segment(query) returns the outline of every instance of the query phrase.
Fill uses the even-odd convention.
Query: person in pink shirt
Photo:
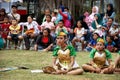
[[[55,27],[54,23],[52,22],[51,21],[51,15],[46,15],[46,21],[41,24],[41,28],[42,30],[46,28],[49,28],[51,31],[51,27]]]
[[[90,31],[93,31],[93,29],[91,25],[92,23],[95,19],[94,20],[94,15],[99,13],[99,8],[97,6],[93,6],[92,11],[92,12],[89,16],[89,25]]]

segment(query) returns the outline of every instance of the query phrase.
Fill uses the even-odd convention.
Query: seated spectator
[[[109,33],[110,36],[114,37],[114,40],[118,39],[119,30],[118,25],[117,23],[113,23],[113,26],[110,28]]]
[[[94,15],[99,13],[99,9],[98,6],[93,6],[92,8],[92,12],[89,16],[89,22],[92,23],[95,19],[94,20]]]
[[[52,12],[52,16],[51,23],[52,21],[55,25],[55,22],[57,18],[57,12],[52,11],[54,12]]]
[[[110,29],[113,25],[114,19],[112,18],[108,18],[108,19],[107,23],[102,26],[104,26],[107,33],[108,33]]]
[[[42,23],[46,21],[46,15],[51,15],[51,13],[49,9],[45,9],[44,13],[44,17],[43,18]]]
[[[30,40],[28,39],[34,39],[34,43],[36,39],[36,38],[40,31],[39,32],[38,26],[39,26],[37,22],[35,21],[33,21],[33,17],[32,16],[28,16],[27,18],[27,22],[23,23],[19,23],[20,25],[28,27],[27,28],[27,29],[24,34],[23,36],[24,38],[26,49],[27,50],[29,50],[31,46],[30,45]]]
[[[53,44],[54,41],[53,40],[52,36],[50,34],[50,29],[49,28],[45,28],[43,31],[43,34],[38,36],[36,42],[34,46],[35,51],[40,50],[47,51],[51,50],[51,48]]]
[[[84,48],[84,41],[85,37],[84,39],[85,30],[82,25],[81,21],[77,21],[77,26],[74,30],[75,36],[72,41],[72,44],[75,48],[76,46],[76,42],[81,42],[82,44],[82,51]]]
[[[67,29],[64,25],[64,21],[62,20],[61,19],[58,23],[58,25],[56,29],[55,33],[58,35],[60,31],[62,31],[67,34],[68,34],[68,30]]]
[[[0,51],[4,46],[4,41],[2,37],[1,36],[2,29],[0,27]]]
[[[2,37],[0,37],[0,51],[4,46],[4,41]]]
[[[54,27],[55,27],[55,26],[53,22],[51,22],[51,15],[46,15],[46,21],[41,24],[41,28],[42,30],[46,28],[52,29],[50,28]]]
[[[1,37],[5,40],[5,44],[7,41],[7,37],[9,32],[9,26],[11,25],[9,21],[9,18],[8,17],[4,17],[4,23],[1,24],[1,29],[2,33],[1,31]],[[4,47],[6,47],[6,44],[5,45]]]
[[[57,40],[57,45],[54,49],[53,54],[53,59],[52,66],[45,67],[43,68],[43,72],[51,74],[62,74],[75,75],[79,75],[83,73],[83,70],[81,69],[80,68],[76,61],[75,60],[76,53],[74,47],[70,45],[66,44],[66,37],[67,39],[66,35],[67,36],[64,32],[60,32],[57,37],[56,42]],[[51,68],[52,69],[48,71],[47,68]]]
[[[20,14],[17,13],[17,6],[15,5],[13,5],[11,6],[12,12],[8,14],[8,15],[10,19],[10,20],[15,19],[19,22],[20,20]]]
[[[80,16],[79,20],[81,21],[82,25],[84,28],[86,32],[85,36],[84,34],[85,38],[85,41],[89,41],[91,36],[92,36],[92,33],[89,28],[86,22],[87,21],[86,18],[88,18],[87,13],[88,15],[87,11],[83,16]],[[84,16],[85,15],[87,16]]]
[[[117,50],[118,49],[114,46],[116,45],[114,41],[113,42],[113,37],[112,36],[108,36],[106,37],[106,41],[105,45],[106,49],[107,49],[111,52],[116,52]]]
[[[113,4],[107,4],[107,9],[105,14],[103,18],[103,24],[105,24],[108,20],[108,18],[113,18],[114,20],[115,16],[115,12],[113,6]]]
[[[90,26],[89,17],[89,12],[87,10],[84,14],[85,17],[84,22],[86,22],[87,26]]]
[[[3,23],[4,23],[4,18],[7,17],[8,17],[6,12],[4,8],[0,9],[0,24]]]
[[[112,56],[110,52],[106,49],[105,48],[104,44],[105,44],[104,40],[100,38],[97,40],[96,48],[92,49],[92,51],[90,53],[90,59],[91,57],[90,63],[84,64],[83,63],[82,68],[85,70],[83,71],[95,73],[112,74],[114,69],[114,65],[112,63]]]
[[[15,43],[15,49],[17,49],[18,44],[18,40],[22,40],[23,38],[20,33],[21,32],[20,29],[20,24],[19,26],[16,19],[14,19],[13,18],[12,23],[9,28],[10,32],[10,33],[7,37],[8,40],[13,40]]]
[[[98,37],[99,39],[99,34],[95,33],[93,33],[93,37],[92,38],[88,44],[85,50],[86,51],[90,51],[94,48],[95,48],[97,41]]]
[[[95,30],[100,27],[101,27],[102,23],[102,19],[100,14],[96,14],[94,15],[95,21],[92,22],[92,26],[93,30]]]
[[[99,13],[99,8],[97,6],[93,6],[92,8],[92,12],[89,16],[89,22],[88,20],[89,24],[89,27],[90,31],[93,31],[92,24],[93,21],[95,20],[94,15]]]
[[[120,51],[117,53],[119,54],[117,58],[115,60],[115,66],[114,73],[120,74]]]

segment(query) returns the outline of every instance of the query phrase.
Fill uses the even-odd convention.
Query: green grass
[[[51,65],[52,61],[52,53],[50,52],[37,52],[33,51],[17,50],[1,50],[0,53],[0,67],[10,67],[21,66],[25,66],[29,68],[28,70],[24,70],[20,69],[9,71],[4,72],[0,72],[0,80],[120,80],[120,75],[118,74],[109,74],[111,75],[106,74],[102,74],[86,73],[85,74],[85,71],[83,75],[56,75],[40,73],[31,73],[31,70],[40,69],[45,66],[50,65]],[[81,65],[89,61],[90,60],[88,56],[89,53],[85,52],[79,52],[77,55],[76,59],[79,65]],[[113,61],[117,55],[118,54],[113,54]]]

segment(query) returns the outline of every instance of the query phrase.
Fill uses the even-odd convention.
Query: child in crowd
[[[51,28],[51,27],[55,27],[54,23],[52,22],[51,21],[51,17],[52,19],[51,15],[46,15],[46,21],[41,24],[41,28],[42,30],[46,28],[52,29]]]
[[[2,32],[1,31],[1,36],[5,41],[5,46],[3,47],[6,47],[7,38],[9,31],[9,26],[11,25],[9,21],[9,18],[7,17],[4,18],[4,23],[1,24],[1,28]]]
[[[115,68],[114,73],[116,73],[120,74],[120,51],[117,53],[119,54],[115,61]]]
[[[57,12],[52,11],[54,12],[52,12],[52,17],[51,22],[55,23],[55,22],[57,18]]]
[[[83,70],[79,68],[79,66],[75,60],[76,53],[74,47],[70,45],[67,45],[66,42],[67,36],[64,32],[60,32],[58,35],[56,41],[57,39],[57,45],[54,49],[53,54],[53,64],[52,62],[53,66],[54,67],[50,67],[52,68],[55,69],[48,73],[55,74],[67,74],[76,75],[84,73],[83,72]],[[43,68],[43,70],[46,74],[47,72],[46,68]]]
[[[116,45],[114,46],[117,47],[119,51],[120,47],[120,41],[119,32],[118,23],[113,23],[113,25],[110,29],[108,34],[113,37],[113,41],[114,41]]]
[[[44,17],[43,18],[42,23],[46,21],[46,15],[50,15],[51,13],[52,12],[48,9],[45,9],[44,13]]]
[[[20,34],[21,31],[20,28],[21,30],[20,25],[19,26],[16,19],[12,19],[12,23],[9,28],[10,31],[10,35],[7,36],[7,39],[10,40],[14,40],[15,42],[15,49],[16,49],[18,44],[18,40],[22,40],[23,38]]]
[[[82,26],[81,21],[77,21],[77,26],[74,30],[75,36],[72,41],[73,46],[76,47],[76,42],[81,42],[82,44],[82,51],[84,48],[84,41],[85,37],[84,39],[85,30]]]
[[[110,29],[109,32],[110,36],[113,36],[114,38],[118,36],[119,28],[118,27],[118,23],[113,23],[113,25]]]
[[[91,59],[90,63],[85,64],[82,66],[85,72],[86,71],[96,73],[100,73],[109,74],[113,73],[114,67],[114,65],[112,63],[112,56],[110,52],[106,49],[105,48],[104,44],[105,44],[104,40],[100,38],[97,40],[97,42],[96,47],[93,49],[92,50],[90,53],[90,57]]]
[[[62,20],[61,19],[58,23],[58,25],[56,29],[56,32],[54,32],[58,35],[60,31],[62,31],[67,34],[68,34],[68,30],[67,29],[64,25],[64,21]]]
[[[114,52],[118,50],[117,49],[115,46],[116,45],[114,41],[113,42],[113,37],[111,36],[106,36],[106,41],[105,46],[110,52]]]
[[[95,48],[97,41],[98,37],[99,39],[99,34],[97,33],[93,33],[93,37],[88,44],[85,50],[87,51],[91,51],[94,47]]]

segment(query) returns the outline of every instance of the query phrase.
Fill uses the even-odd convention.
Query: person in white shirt
[[[82,27],[81,21],[77,21],[77,26],[74,30],[75,36],[72,41],[72,44],[75,48],[77,44],[75,43],[77,42],[81,42],[82,44],[82,51],[84,48],[84,38],[85,40],[84,36],[86,33],[85,29]]]
[[[32,16],[28,16],[27,18],[27,22],[23,23],[19,23],[19,25],[23,26],[27,26],[27,29],[23,35],[25,43],[26,49],[27,50],[31,49],[30,48],[30,43],[29,39],[31,38],[35,40],[39,33],[40,32],[38,28],[39,25],[38,24],[36,21],[33,21],[33,17]]]
[[[110,28],[109,32],[111,36],[116,36],[117,35],[119,31],[118,24],[117,23],[113,23],[113,27]]]
[[[8,14],[8,15],[10,19],[10,20],[15,19],[19,22],[20,20],[20,14],[17,13],[17,6],[16,5],[12,5],[12,12]]]

